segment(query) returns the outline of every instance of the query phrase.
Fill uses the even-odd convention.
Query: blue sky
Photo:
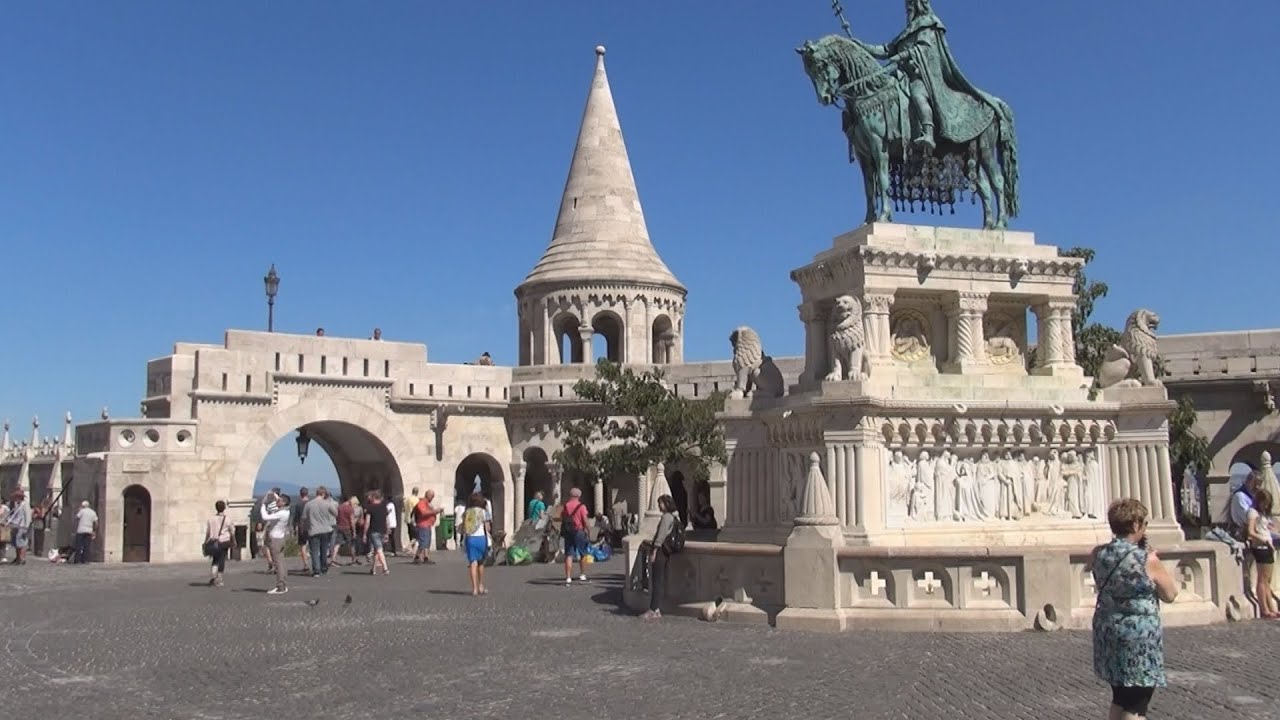
[[[0,4],[0,236],[6,312],[0,313],[0,410],[24,437],[36,412],[50,429],[65,410],[86,421],[107,404],[116,416],[134,414],[144,388],[145,360],[167,354],[176,340],[218,342],[224,329],[265,326],[262,274],[273,261],[282,273],[277,330],[365,336],[377,324],[389,338],[426,341],[432,360],[460,363],[487,349],[501,362],[513,358],[516,337],[512,290],[539,257],[550,236],[594,61],[593,46],[605,43],[610,78],[655,247],[690,291],[686,326],[688,359],[725,358],[730,328],[751,323],[774,355],[799,354],[803,343],[790,272],[860,221],[863,209],[857,169],[847,163],[837,110],[819,107],[792,47],[838,28],[826,0],[641,3],[296,2],[221,4],[144,2]],[[1251,0],[1217,12],[1191,0],[1145,3],[935,0],[961,67],[974,83],[1010,102],[1018,118],[1024,215],[1013,223],[1048,244],[1093,246],[1100,255],[1090,271],[1113,287],[1097,318],[1117,324],[1139,304],[1158,310],[1165,333],[1274,326],[1270,271],[1280,258],[1274,227],[1277,104],[1266,83],[1280,61],[1271,33],[1280,23],[1278,6]],[[855,35],[884,43],[904,24],[901,1],[845,2]],[[965,205],[948,223],[976,225],[978,210]]]

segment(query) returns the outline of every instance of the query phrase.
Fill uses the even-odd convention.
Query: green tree
[[[727,393],[717,392],[701,400],[676,396],[665,384],[663,371],[656,368],[639,373],[603,359],[596,366],[596,378],[577,381],[573,389],[579,398],[596,406],[596,411],[585,417],[559,423],[555,431],[564,448],[554,453],[554,459],[566,469],[578,471],[591,477],[607,479],[619,475],[639,476],[655,464],[682,461],[694,480],[706,480],[709,476],[709,466],[713,463],[725,464],[727,457],[723,428],[715,415],[722,410]]]
[[[1180,487],[1183,475],[1189,467],[1199,476],[1203,476],[1208,472],[1212,459],[1209,451],[1208,440],[1202,435],[1195,431],[1198,416],[1191,397],[1186,394],[1177,399],[1177,405],[1170,415],[1168,427],[1170,450],[1170,461],[1175,489]],[[1183,520],[1197,525],[1201,518],[1184,516]]]
[[[1073,315],[1073,333],[1076,361],[1088,376],[1096,377],[1107,350],[1119,341],[1121,332],[1112,327],[1090,321],[1096,302],[1108,295],[1109,289],[1107,283],[1089,280],[1085,270],[1096,254],[1092,248],[1075,247],[1059,251],[1059,256],[1083,259],[1085,265],[1075,279],[1073,290],[1076,296],[1076,309]]]

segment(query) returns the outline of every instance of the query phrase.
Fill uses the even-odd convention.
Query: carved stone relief
[[[1023,352],[1017,339],[1020,335],[1020,327],[1016,318],[1001,312],[989,313],[983,318],[986,354],[992,365],[1006,365],[1016,363],[1023,363]]]
[[[887,460],[885,474],[888,519],[915,523],[944,522],[1021,521],[1047,518],[1095,521],[1105,512],[1107,490],[1097,450],[1053,449],[1033,451],[1018,449],[954,451],[948,448],[940,451],[921,450],[912,458],[902,450],[894,450]]]
[[[921,312],[911,309],[902,309],[892,314],[890,323],[891,337],[891,353],[896,359],[906,362],[913,362],[921,360],[930,355],[929,332],[929,324],[927,319]]]

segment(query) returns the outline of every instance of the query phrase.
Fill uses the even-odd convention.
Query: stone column
[[[609,516],[605,504],[604,491],[604,487],[602,479],[598,477],[593,481],[593,501],[596,516]]]
[[[525,519],[526,510],[525,485],[527,466],[524,462],[517,462],[510,465],[514,486],[513,496],[514,500],[514,521],[512,526],[515,530],[519,529]]]
[[[581,347],[581,358],[580,362],[588,365],[593,364],[593,354],[592,345],[593,335],[592,328],[588,325],[580,325],[578,329]]]
[[[891,353],[890,313],[894,298],[892,292],[879,292],[867,290],[863,297],[864,330],[869,358],[873,363],[892,363]]]
[[[557,463],[547,463],[546,467],[549,473],[552,482],[551,495],[548,499],[548,507],[560,504],[562,492],[561,485],[563,473],[563,468]]]
[[[805,383],[820,383],[828,372],[826,316],[814,303],[810,302],[798,306],[799,316],[805,327],[805,369],[802,378]]]
[[[988,297],[986,293],[970,292],[959,292],[954,299],[954,304],[948,311],[950,354],[946,369],[950,372],[964,373],[969,370],[986,365],[985,342],[983,320],[988,304]]]
[[[1081,370],[1075,361],[1075,351],[1072,327],[1072,319],[1075,308],[1075,300],[1070,298],[1051,298],[1033,307],[1038,323],[1035,375],[1081,374]]]

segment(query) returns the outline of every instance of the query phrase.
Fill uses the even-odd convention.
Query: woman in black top
[[[371,574],[377,574],[380,566],[383,575],[390,574],[383,548],[387,531],[387,521],[389,502],[384,499],[380,491],[374,490],[367,495],[367,507],[363,538],[370,548],[373,554],[373,560],[371,568]]]

